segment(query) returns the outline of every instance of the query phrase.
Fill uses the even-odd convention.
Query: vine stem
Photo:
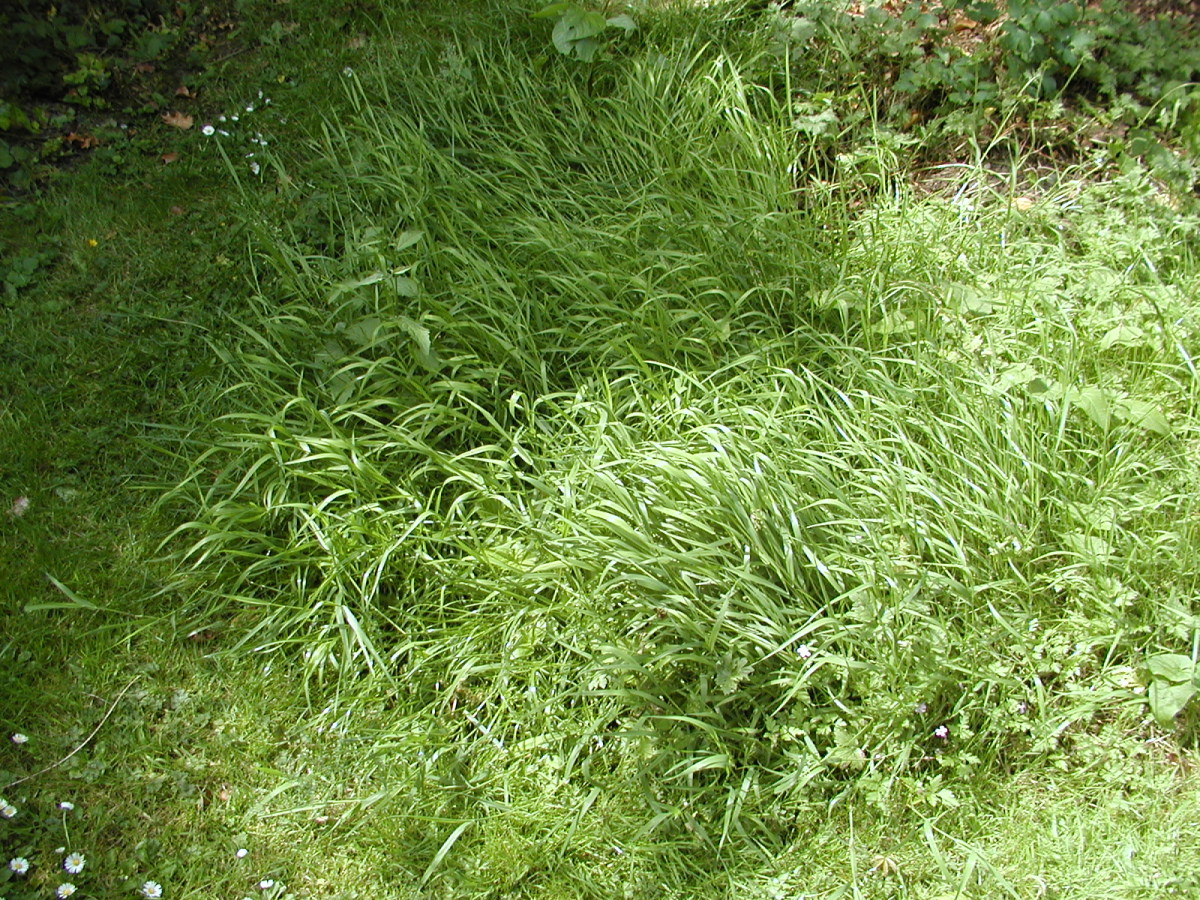
[[[109,718],[122,698],[137,681],[136,676],[117,695],[100,721],[88,736],[68,754],[56,762],[36,772],[16,780],[5,786],[5,790],[49,772],[65,763],[91,742]]]

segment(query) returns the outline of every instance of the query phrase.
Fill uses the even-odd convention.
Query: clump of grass
[[[167,503],[186,517],[168,542],[181,568],[173,586],[198,624],[228,627],[234,648],[289,651],[311,688],[334,696],[325,727],[347,730],[373,698],[387,697],[389,722],[369,725],[377,755],[410,760],[387,793],[397,817],[439,826],[410,836],[419,883],[428,884],[460,859],[447,889],[480,887],[471,865],[498,857],[516,831],[535,833],[501,879],[508,885],[571,863],[572,846],[601,839],[628,847],[787,843],[814,803],[854,797],[882,806],[916,797],[931,810],[954,808],[975,779],[1053,759],[1070,767],[1073,740],[1100,721],[1140,729],[1139,663],[1148,645],[1187,643],[1195,558],[1195,374],[1186,347],[1197,326],[1185,300],[1195,265],[1169,238],[1188,223],[1133,179],[1094,189],[1065,179],[1019,207],[967,178],[955,198],[917,199],[896,180],[849,213],[838,190],[818,189],[800,204],[792,166],[803,155],[770,93],[743,75],[762,59],[688,38],[583,72],[557,59],[532,78],[519,47],[462,51],[452,76],[346,79],[350,113],[312,137],[313,161],[288,171],[295,217],[257,242],[258,310],[223,354],[226,409]],[[1082,211],[1118,201],[1145,219],[1148,228],[1118,249]]]

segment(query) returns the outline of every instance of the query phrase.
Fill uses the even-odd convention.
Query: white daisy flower
[[[78,874],[84,869],[86,862],[85,856],[77,852],[71,852],[65,859],[63,863],[64,870],[71,874]]]
[[[239,859],[245,858],[248,854],[248,850],[245,848],[240,848],[235,852],[235,857]]]
[[[67,811],[71,811],[75,809],[75,805],[71,802],[67,801],[60,801],[58,807],[62,810]]]
[[[67,882],[59,885],[56,890],[56,896],[61,900],[65,900],[76,892],[77,888],[74,884]]]
[[[11,740],[14,744],[21,745],[27,743],[29,739],[28,736],[22,733],[15,733],[11,735]]]
[[[206,136],[211,136],[215,134],[216,130],[214,126],[210,124],[205,124],[202,128],[200,132]]]
[[[271,879],[264,879],[259,882],[258,887],[262,890],[268,890],[274,886],[274,881]]]
[[[159,900],[163,895],[163,891],[162,887],[159,883],[152,881],[147,881],[141,887],[139,893],[147,900]]]
[[[4,801],[0,800],[0,816],[9,819],[13,818],[18,812],[17,808]]]
[[[18,875],[23,875],[27,873],[30,867],[29,861],[23,857],[15,857],[9,861],[8,866],[11,871]]]

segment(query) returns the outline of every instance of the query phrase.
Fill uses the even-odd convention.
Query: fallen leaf
[[[164,164],[169,164],[178,160],[179,156],[178,152],[169,152],[162,154],[161,159]]]
[[[172,205],[168,211],[170,215],[175,216],[180,216],[184,214],[185,210],[180,206],[176,205]]]
[[[87,150],[98,145],[99,141],[95,136],[88,134],[80,134],[72,132],[66,135],[64,139],[67,143],[72,144],[82,150]]]
[[[1027,197],[1022,196],[1014,199],[1013,205],[1019,212],[1026,212],[1034,206],[1034,201]]]
[[[162,114],[162,119],[166,125],[184,130],[191,128],[194,121],[193,117],[177,111],[173,111]]]
[[[218,799],[223,802],[229,802],[232,796],[232,790],[229,785],[223,783],[218,793]]]
[[[180,97],[191,98],[194,96],[186,85],[180,85],[175,91],[175,95]]]

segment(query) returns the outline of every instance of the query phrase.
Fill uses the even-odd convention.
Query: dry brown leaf
[[[173,111],[162,114],[162,120],[169,126],[185,130],[191,128],[194,121],[193,117],[177,111]]]
[[[184,215],[185,211],[183,207],[177,205],[173,205],[167,210],[171,216],[179,216]],[[189,637],[193,637],[190,634]]]
[[[170,164],[178,160],[179,156],[178,152],[169,152],[164,154],[160,157],[163,164]]]
[[[186,98],[191,98],[194,96],[186,85],[180,85],[175,91],[175,95]]]
[[[1023,212],[1027,211],[1034,206],[1034,201],[1026,196],[1014,198],[1013,205],[1018,211]]]
[[[95,136],[88,134],[80,134],[75,132],[71,132],[66,135],[64,139],[67,143],[71,144],[82,150],[88,150],[98,145],[99,141]]]

